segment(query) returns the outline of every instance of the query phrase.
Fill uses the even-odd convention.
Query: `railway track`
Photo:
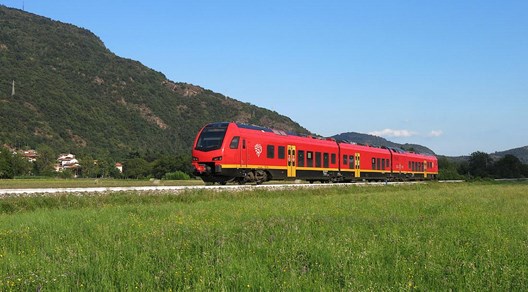
[[[23,196],[47,195],[71,193],[72,194],[101,193],[123,192],[127,191],[144,192],[160,191],[177,193],[189,190],[195,190],[238,191],[260,189],[274,189],[278,190],[300,188],[318,188],[342,186],[342,187],[351,186],[365,186],[411,184],[416,183],[426,183],[424,182],[358,182],[354,183],[324,184],[304,184],[300,183],[282,184],[243,185],[227,185],[181,186],[146,186],[124,187],[95,187],[73,188],[33,188],[11,189],[0,189],[0,198]]]

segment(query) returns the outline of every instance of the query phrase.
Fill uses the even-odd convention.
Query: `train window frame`
[[[267,153],[267,158],[272,159],[274,159],[275,155],[275,146],[273,145],[267,145],[266,149]]]
[[[322,153],[320,152],[315,152],[315,167],[319,167],[320,168],[322,164]]]
[[[285,146],[278,146],[278,151],[277,155],[278,159],[285,159],[286,152],[285,150]]]
[[[234,136],[231,141],[230,144],[230,149],[237,149],[239,148],[240,136]]]
[[[336,155],[335,153],[331,153],[331,164],[334,165],[336,164]]]
[[[329,168],[329,153],[323,153],[323,168]]]
[[[298,150],[297,153],[297,166],[300,167],[304,167],[305,165],[305,155],[304,150]]]
[[[308,168],[309,167],[313,167],[313,162],[314,158],[313,153],[312,151],[308,151],[307,154],[306,160]]]

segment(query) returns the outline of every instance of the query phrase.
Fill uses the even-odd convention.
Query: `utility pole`
[[[15,93],[15,82],[13,79],[12,86],[12,97],[14,97]]]

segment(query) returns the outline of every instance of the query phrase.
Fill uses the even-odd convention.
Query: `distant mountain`
[[[489,153],[492,159],[497,160],[509,154],[517,157],[522,163],[527,164],[528,164],[528,146],[523,146],[525,147],[521,147],[508,150],[491,153]],[[470,155],[466,155],[464,156],[443,156],[445,157],[452,161],[460,163],[461,162],[468,161],[470,157]]]
[[[345,140],[356,143],[377,146],[384,146],[388,147],[401,148],[408,151],[412,151],[418,153],[428,154],[435,155],[435,153],[430,149],[424,146],[416,144],[400,144],[389,141],[384,138],[372,135],[359,133],[355,132],[349,132],[331,136],[337,140]]]
[[[0,145],[6,144],[16,147],[24,146],[34,148],[40,145],[50,146],[58,152],[66,151],[114,157],[122,157],[130,152],[150,152],[170,154],[189,154],[194,137],[200,128],[207,123],[218,121],[235,121],[308,134],[307,130],[289,118],[272,111],[233,99],[198,86],[169,80],[162,74],[144,66],[139,62],[119,57],[110,51],[97,36],[85,29],[0,5]]]
[[[516,156],[522,163],[527,164],[528,164],[528,146],[523,146],[525,147],[521,147],[508,150],[489,154],[493,157],[503,157],[508,154]]]

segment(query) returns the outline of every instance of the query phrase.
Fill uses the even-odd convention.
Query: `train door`
[[[241,142],[242,146],[240,148],[240,167],[243,168],[247,168],[248,161],[247,142],[245,138],[243,137],[241,137],[242,143]]]
[[[296,177],[296,146],[292,145],[288,145],[287,148],[287,176],[290,177]]]
[[[355,153],[355,177],[358,178],[360,177],[360,153]]]

